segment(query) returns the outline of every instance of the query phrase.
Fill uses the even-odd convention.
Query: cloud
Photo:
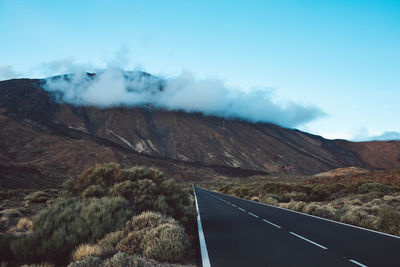
[[[391,131],[387,131],[382,134],[377,136],[373,136],[368,139],[371,140],[376,140],[380,141],[389,140],[399,140],[400,142],[400,132]]]
[[[110,67],[93,77],[88,76],[84,71],[75,72],[74,74],[55,79],[46,79],[44,86],[47,91],[59,92],[59,100],[76,105],[84,105],[104,107],[152,105],[156,107],[171,110],[182,110],[188,112],[200,112],[206,115],[213,115],[228,118],[236,118],[256,122],[269,122],[288,127],[295,127],[309,122],[325,115],[324,111],[313,105],[306,106],[294,102],[276,103],[272,100],[272,94],[270,90],[263,88],[257,88],[246,92],[227,87],[223,81],[218,79],[197,79],[189,72],[182,72],[179,76],[166,79],[156,77],[143,72],[125,72],[118,68]]]
[[[15,78],[20,75],[19,74],[13,70],[12,66],[8,65],[0,65],[0,81],[2,80],[6,80],[14,78]]]

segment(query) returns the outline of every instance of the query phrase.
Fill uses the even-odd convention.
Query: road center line
[[[359,266],[363,267],[367,267],[367,266],[358,262],[354,260],[350,259],[349,261]]]
[[[271,225],[276,227],[280,229],[282,227],[280,226],[275,224],[265,219],[263,219],[263,221],[269,224],[271,224]]]
[[[239,207],[238,208],[239,210],[244,211],[245,211],[245,210]]]
[[[248,214],[254,217],[258,218],[259,216],[256,215],[250,212],[248,212]]]
[[[236,205],[232,204],[230,204],[234,207],[238,207]]]
[[[319,244],[308,239],[297,234],[293,232],[289,232],[290,234],[295,235],[295,236],[300,238],[306,241],[319,247],[323,249],[327,249],[327,248]]]

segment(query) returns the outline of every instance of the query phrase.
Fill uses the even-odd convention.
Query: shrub
[[[43,262],[39,264],[35,264],[27,265],[25,264],[20,267],[55,267],[55,265],[51,263],[45,262]]]
[[[29,201],[31,203],[45,203],[50,197],[50,195],[42,191],[36,191],[29,195],[24,198],[24,200]]]
[[[87,197],[91,196],[96,197],[102,196],[103,192],[109,196],[118,196],[127,199],[133,206],[137,213],[148,210],[154,210],[170,216],[180,221],[189,228],[195,224],[196,214],[188,193],[182,187],[171,180],[165,180],[164,174],[158,170],[153,168],[135,167],[128,169],[122,169],[120,165],[113,163],[108,163],[85,170],[81,175],[76,178],[64,183],[65,189],[71,194],[77,196]]]
[[[321,217],[330,219],[334,218],[335,212],[336,211],[332,208],[327,206],[318,206],[310,213],[313,215]]]
[[[321,185],[317,185],[312,188],[309,198],[312,201],[323,201],[327,199],[330,195],[330,192],[325,188]]]
[[[136,256],[130,255],[126,253],[122,252],[120,252],[116,254],[111,258],[104,262],[104,267],[118,267],[122,266],[127,267],[150,266],[163,266],[152,260],[143,258]]]
[[[143,243],[143,256],[151,258],[161,261],[179,261],[183,259],[188,245],[188,240],[186,235],[182,227],[178,225],[172,224],[163,224],[150,231],[144,236]]]
[[[34,226],[32,221],[24,217],[22,218],[20,218],[16,226],[11,228],[10,231],[16,231],[21,232],[32,231]]]
[[[105,191],[101,186],[97,185],[92,185],[90,186],[82,192],[82,197],[85,198],[97,197],[97,198],[105,196]]]
[[[15,239],[12,235],[0,233],[0,262],[3,260],[9,260],[13,259],[13,255],[11,250],[10,247],[11,242]]]
[[[80,261],[90,256],[99,256],[101,253],[101,249],[99,246],[87,244],[83,244],[79,246],[78,246],[76,250],[74,251],[72,255],[72,259],[75,261]]]
[[[308,201],[309,198],[307,194],[303,192],[291,192],[283,195],[285,196],[283,197],[288,198],[292,200],[299,201]]]
[[[306,203],[302,201],[297,202],[294,206],[293,209],[293,210],[297,211],[302,212],[304,208],[306,205]]]
[[[120,241],[117,246],[117,250],[131,254],[142,254],[143,249],[142,246],[142,241],[145,235],[148,231],[148,229],[141,229],[143,230],[139,230],[129,233],[127,237]]]
[[[121,170],[121,166],[116,163],[109,163],[101,165],[87,169],[80,175],[79,175],[75,181],[74,189],[75,189],[79,192],[83,192],[87,188],[92,185],[98,185],[103,188],[107,188],[111,186],[115,183],[116,177],[120,174]]]
[[[400,213],[389,206],[386,206],[379,211],[378,215],[378,219],[376,225],[378,230],[385,231],[385,232],[397,235],[400,234]]]
[[[383,198],[384,201],[391,202],[395,200],[395,197],[390,195],[385,195]]]
[[[364,211],[358,207],[353,207],[351,206],[347,208],[343,215],[340,219],[342,222],[356,225],[360,225],[362,221],[368,217],[368,214]]]
[[[97,245],[101,247],[102,248],[115,248],[120,241],[125,237],[124,231],[115,231],[117,232],[112,232],[108,234],[99,241],[98,241]]]
[[[106,234],[117,229],[122,227],[126,221],[132,214],[127,201],[121,198],[81,199],[71,198],[73,199],[62,200],[56,203],[49,209],[40,213],[34,222],[35,228],[31,234],[25,237],[20,238],[11,244],[12,252],[21,259],[32,260],[38,260],[46,258],[60,264],[65,263],[66,258],[76,246],[85,242],[95,242]]]
[[[310,203],[303,208],[303,211],[304,213],[313,214],[314,210],[318,208],[318,205],[313,202],[311,203]]]
[[[76,261],[69,264],[68,267],[96,267],[104,265],[102,259],[96,256],[89,256],[80,261]]]
[[[275,206],[279,204],[278,200],[275,200],[277,199],[271,197],[267,197],[265,201],[265,203],[271,205],[275,205]]]
[[[126,223],[126,227],[124,229],[125,233],[129,233],[135,231],[141,230],[147,228],[154,228],[161,224],[169,223],[170,224],[177,224],[177,222],[171,218],[163,216],[162,214],[150,211],[149,211],[139,214],[141,215],[136,216],[131,220]]]
[[[387,192],[387,187],[384,185],[379,183],[373,182],[367,182],[362,184],[358,186],[358,191],[360,194],[364,194],[372,192],[382,193],[383,194]]]

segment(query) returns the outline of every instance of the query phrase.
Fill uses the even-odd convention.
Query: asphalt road
[[[339,266],[400,266],[400,238],[342,224],[274,207],[209,191],[196,187],[195,188],[200,216],[210,263],[212,267],[219,266]]]

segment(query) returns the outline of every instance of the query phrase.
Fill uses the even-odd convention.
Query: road
[[[223,266],[350,266],[400,266],[400,238],[315,217],[267,205],[208,191],[195,186],[195,192],[203,231],[210,264],[214,267]]]

